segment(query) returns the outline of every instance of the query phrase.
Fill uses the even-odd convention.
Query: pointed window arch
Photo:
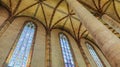
[[[24,27],[21,33],[20,38],[19,38],[15,48],[10,58],[8,63],[8,67],[27,67],[27,64],[29,60],[30,62],[29,56],[30,58],[30,53],[33,42],[35,31],[36,26],[31,22],[28,22]]]
[[[62,50],[63,57],[65,65],[65,67],[75,67],[75,66],[72,54],[68,40],[66,36],[62,33],[60,35],[60,42]]]
[[[104,67],[103,63],[102,62],[98,56],[96,52],[93,48],[90,43],[86,42],[87,49],[88,49],[90,54],[95,62],[97,66],[98,67]]]

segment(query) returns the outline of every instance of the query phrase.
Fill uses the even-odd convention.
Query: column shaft
[[[45,63],[45,67],[51,67],[51,38],[50,40],[51,36],[51,32],[50,31],[46,31],[46,46],[45,51],[46,49],[45,53],[46,57],[44,58],[46,58]]]
[[[120,42],[119,38],[112,33],[109,29],[106,28],[108,27],[106,27],[96,18],[86,9],[76,0],[66,0],[70,7],[75,11],[76,15],[78,15],[78,16],[80,20],[83,24],[93,37],[96,42],[102,51],[109,61],[112,66],[113,67],[120,67]]]

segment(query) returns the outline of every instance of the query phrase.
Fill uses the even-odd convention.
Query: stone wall
[[[10,21],[5,21],[8,19],[9,15],[9,13],[4,7],[0,6],[0,36],[1,36],[3,32],[4,34],[5,29],[6,30],[10,23],[8,22]]]
[[[85,39],[81,39],[81,44],[84,50],[86,55],[87,55],[88,59],[89,60],[92,67],[97,67],[97,66],[89,52],[85,43],[86,42],[90,43],[91,45],[94,49],[97,54],[103,63],[106,67],[111,67],[107,60],[101,51],[90,41]]]

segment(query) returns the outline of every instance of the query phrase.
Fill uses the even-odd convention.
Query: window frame
[[[97,56],[101,62],[103,66],[103,67],[107,67],[105,65],[98,52],[95,48],[95,46],[92,45],[94,44],[88,41],[85,41],[85,46],[87,50],[89,53],[89,54],[96,65],[97,67],[97,64],[91,54],[86,44],[88,43],[93,49]],[[103,54],[101,51],[101,50],[98,49],[100,48],[96,47],[96,48]],[[103,56],[104,56],[105,55],[103,55]],[[106,58],[106,57],[105,56],[105,58]]]
[[[18,34],[17,35],[15,40],[12,46],[11,47],[9,52],[6,58],[4,64],[3,62],[3,67],[8,65],[9,62],[12,56],[15,49],[17,45],[15,44],[17,44],[22,33],[24,28],[27,23],[31,23],[32,22],[35,26],[35,27],[34,31],[35,29],[32,42],[29,54],[28,59],[26,66],[26,67],[30,67],[32,60],[33,56],[32,58],[34,49],[35,42],[37,31],[37,25],[34,21],[30,20],[27,21],[25,21],[21,27]]]
[[[71,45],[71,43],[68,37],[65,33],[61,32],[59,32],[58,35],[59,40],[59,44],[62,56],[62,60],[64,63],[64,67],[65,67],[65,63],[62,50],[60,39],[60,34],[63,34],[67,39],[69,46],[72,56],[74,64],[75,67],[77,67],[78,66],[76,60],[75,55],[73,49]]]

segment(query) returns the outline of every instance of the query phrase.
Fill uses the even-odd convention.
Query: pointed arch
[[[100,59],[96,52],[89,42],[87,42],[85,43],[88,50],[93,59],[97,66],[98,67],[104,67],[104,65]]]
[[[11,57],[7,59],[10,59],[8,61],[8,65],[6,66],[11,67],[27,67],[29,65],[30,59],[30,57],[31,53],[30,55],[32,44],[33,46],[33,41],[36,29],[35,23],[34,25],[32,22],[27,22],[29,23],[26,23],[22,31],[17,43],[16,42],[16,46],[14,50],[14,52],[13,50],[11,55],[8,55]]]
[[[61,48],[62,50],[63,60],[64,58],[65,67],[75,67],[75,65],[72,53],[70,48],[70,44],[67,37],[65,37],[67,36],[62,33],[59,34]]]

